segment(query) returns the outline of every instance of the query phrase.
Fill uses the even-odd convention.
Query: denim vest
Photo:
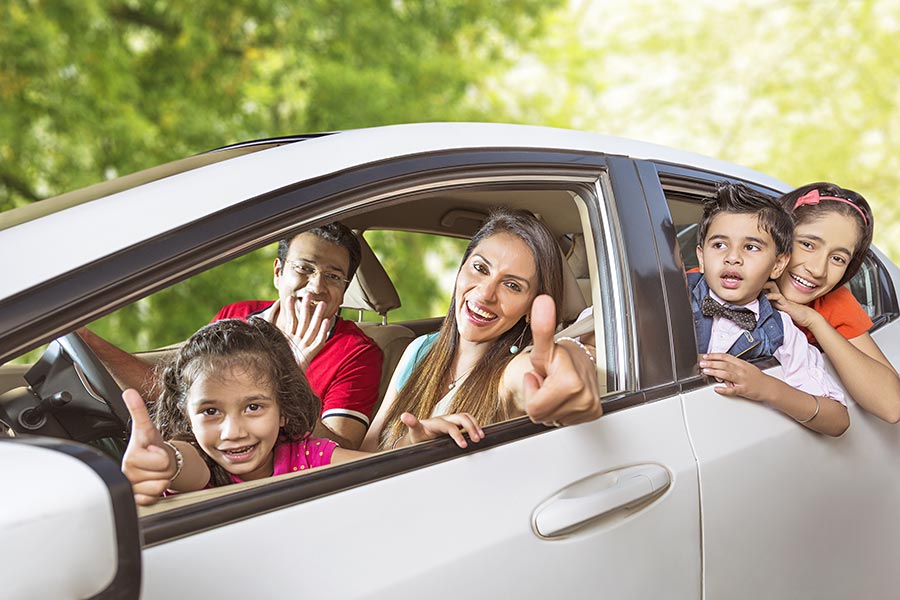
[[[759,297],[759,314],[756,327],[753,331],[744,331],[742,335],[728,350],[728,354],[747,360],[772,355],[784,342],[784,326],[780,312],[774,309],[763,293]],[[701,310],[703,298],[709,294],[709,287],[701,273],[687,273],[690,292],[693,317],[699,353],[706,353],[710,342],[713,318],[704,316]]]

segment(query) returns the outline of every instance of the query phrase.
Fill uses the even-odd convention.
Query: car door
[[[900,431],[849,402],[851,427],[838,439],[816,434],[763,404],[716,394],[711,383],[698,376],[682,377],[685,420],[698,463],[702,512],[704,592],[709,598],[895,598],[900,587],[900,575],[894,565],[900,556],[900,522],[896,517],[896,507],[900,505],[900,481],[897,460],[900,455]],[[880,282],[876,322],[882,325],[872,334],[887,356],[900,356],[900,325],[896,323],[897,302],[890,280],[896,281],[897,269],[888,271],[874,254],[867,262],[867,270],[859,275],[870,283],[868,289]],[[656,165],[644,171],[647,189],[665,187],[673,214],[686,209],[685,203],[698,200],[717,178],[710,174]],[[757,364],[769,375],[781,377],[781,367],[770,359]],[[664,270],[677,274],[684,269],[678,258]],[[683,347],[676,350],[696,359],[696,348]],[[661,194],[649,202],[665,202]]]
[[[144,538],[143,598],[260,596],[409,598],[430,597],[551,597],[696,598],[701,597],[699,483],[675,379],[668,302],[659,274],[656,248],[646,242],[655,236],[635,164],[625,159],[565,152],[491,151],[440,154],[393,161],[379,168],[361,169],[304,185],[253,203],[249,221],[269,224],[277,218],[309,222],[401,199],[426,185],[435,190],[461,185],[547,186],[571,191],[590,239],[593,255],[592,292],[607,416],[589,424],[552,429],[520,419],[488,428],[486,439],[465,451],[444,440],[386,453],[359,462],[273,482],[144,516],[141,521]],[[292,161],[315,160],[315,144],[306,141]],[[213,218],[200,224],[205,232],[222,230]]]

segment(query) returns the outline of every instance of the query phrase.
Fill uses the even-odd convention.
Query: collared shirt
[[[843,392],[826,370],[824,358],[818,350],[809,344],[805,336],[786,313],[777,311],[782,320],[784,332],[784,342],[774,353],[774,357],[782,366],[785,382],[795,388],[814,395],[829,397],[846,406]],[[732,321],[723,317],[714,317],[707,353],[727,353],[729,348],[746,332]],[[745,308],[751,310],[759,318],[759,301],[755,300],[744,306],[733,305],[724,301],[710,289],[710,296],[715,300],[731,308]]]
[[[329,338],[321,350],[310,362],[305,374],[313,391],[322,401],[322,418],[341,417],[357,420],[368,427],[373,408],[378,398],[383,359],[382,352],[375,342],[352,322],[338,318]],[[223,307],[212,321],[228,318],[246,319],[278,304],[272,301],[243,301]]]

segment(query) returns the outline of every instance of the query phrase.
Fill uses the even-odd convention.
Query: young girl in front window
[[[257,317],[246,322],[234,319],[219,321],[201,329],[186,342],[162,373],[160,398],[153,404],[153,421],[139,393],[131,388],[122,394],[132,418],[132,434],[123,461],[123,471],[131,483],[137,504],[151,505],[167,491],[184,492],[295,472],[302,472],[324,465],[346,462],[369,454],[344,449],[327,439],[310,438],[320,412],[320,403],[298,368],[286,337],[273,325]],[[414,422],[411,427],[417,442],[447,434],[460,442],[464,431],[476,442],[483,435],[474,420],[462,418],[425,424]]]
[[[819,182],[803,186],[782,196],[781,202],[794,217],[794,246],[789,265],[776,283],[767,284],[767,296],[776,308],[785,312],[805,331],[810,342],[817,344],[829,358],[850,395],[867,411],[891,423],[900,422],[900,376],[867,332],[873,323],[845,285],[855,275],[861,266],[872,239],[874,225],[870,206],[860,194],[830,183]]]

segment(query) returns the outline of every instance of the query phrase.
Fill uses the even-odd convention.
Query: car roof
[[[404,157],[445,151],[519,149],[576,151],[609,154],[687,166],[742,179],[777,190],[786,189],[786,184],[764,174],[720,160],[649,143],[586,132],[522,125],[471,123],[430,123],[399,125],[344,131],[327,135],[295,136],[238,144],[92,186],[0,215],[0,250],[5,278],[0,283],[0,298],[7,297],[83,265],[236,204],[285,187],[360,166]]]

